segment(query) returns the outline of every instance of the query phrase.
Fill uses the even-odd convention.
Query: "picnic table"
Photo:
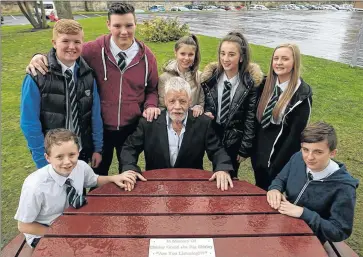
[[[134,190],[129,193],[112,184],[108,184],[93,191],[88,194],[88,204],[79,209],[68,208],[52,225],[48,232],[38,245],[32,256],[53,256],[72,257],[77,256],[108,257],[112,256],[135,257],[149,257],[149,246],[151,240],[159,238],[212,238],[216,257],[264,256],[284,256],[288,257],[311,256],[317,257],[328,256],[318,239],[304,221],[280,214],[268,205],[265,191],[245,181],[234,180],[234,188],[223,192],[216,188],[216,182],[207,181],[213,173],[207,171],[191,169],[164,169],[143,172],[147,182],[138,182]]]

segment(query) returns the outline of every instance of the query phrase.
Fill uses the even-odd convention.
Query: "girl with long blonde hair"
[[[251,160],[255,175],[256,185],[267,190],[272,181],[288,161],[292,155],[300,150],[300,134],[306,126],[310,118],[312,102],[312,88],[300,77],[301,61],[301,57],[298,45],[288,43],[277,46],[272,55],[269,72],[266,79],[258,106],[257,111],[256,141]]]

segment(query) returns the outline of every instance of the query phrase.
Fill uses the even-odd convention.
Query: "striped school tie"
[[[74,132],[77,136],[80,136],[80,127],[78,121],[78,105],[76,93],[75,85],[73,77],[73,72],[69,69],[68,69],[65,71],[65,75],[67,83],[69,95],[69,99],[71,112],[71,118],[73,126]]]
[[[71,207],[78,209],[87,203],[86,197],[82,195],[79,195],[76,190],[71,184],[71,180],[68,178],[65,183],[65,184],[67,187],[66,189],[68,201]]]
[[[127,57],[125,53],[123,52],[119,52],[118,55],[119,59],[118,62],[118,66],[122,72],[125,69],[126,65],[126,57]]]
[[[231,96],[230,94],[232,85],[228,80],[224,81],[224,87],[222,97],[221,105],[220,120],[220,124],[225,124],[228,120],[229,113],[230,101]]]
[[[262,128],[267,128],[270,124],[271,122],[272,112],[278,100],[281,93],[281,89],[277,86],[275,86],[273,94],[264,111],[262,118],[261,124]]]

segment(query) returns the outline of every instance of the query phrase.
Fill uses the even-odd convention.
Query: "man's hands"
[[[39,54],[35,55],[35,57],[34,55],[29,64],[26,68],[26,72],[29,74],[33,74],[33,76],[36,76],[37,74],[36,70],[37,70],[44,75],[48,72],[48,61],[46,56]]]
[[[213,120],[215,118],[211,112],[205,112],[204,114],[209,117]]]
[[[233,185],[231,177],[229,173],[225,171],[216,171],[209,180],[210,181],[216,180],[217,182],[217,188],[223,190],[221,191],[228,190],[228,183],[232,189],[233,187]]]
[[[93,168],[97,168],[101,162],[102,160],[102,155],[99,153],[98,152],[94,152],[92,156],[91,163],[91,167]]]
[[[115,182],[113,182],[120,186],[120,188],[124,188],[125,191],[130,191],[134,189],[137,179],[137,178],[142,181],[147,181],[140,173],[130,170],[129,170],[117,175],[114,176],[126,176],[124,177],[129,179],[126,180],[125,178],[124,182],[125,183],[120,183],[123,185],[120,185]]]
[[[299,206],[293,204],[289,202],[283,194],[279,191],[275,189],[274,189],[267,192],[267,200],[271,207],[277,210],[282,214],[293,217],[297,218],[301,217],[302,213],[303,213],[303,208]]]
[[[148,107],[148,108],[144,110],[143,114],[142,114],[144,118],[146,118],[147,121],[150,122],[154,119],[158,119],[156,118],[160,115],[161,111],[159,108],[155,107]]]
[[[190,109],[193,111],[193,116],[196,117],[201,116],[199,115],[203,114],[203,110],[204,111],[202,106],[198,105],[196,105]]]

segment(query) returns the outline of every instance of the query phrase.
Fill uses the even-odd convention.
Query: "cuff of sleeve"
[[[282,194],[282,187],[277,185],[271,185],[268,187],[268,191],[276,189],[277,190],[281,192]]]
[[[240,149],[238,152],[238,155],[244,158],[247,158],[251,156],[243,150]]]
[[[133,165],[124,165],[121,170],[121,173],[126,171],[131,170],[135,171],[139,173],[141,173],[141,169],[137,166]]]
[[[301,216],[299,217],[309,224],[309,222],[312,218],[313,217],[315,212],[312,211],[305,207],[303,207],[303,212]]]

